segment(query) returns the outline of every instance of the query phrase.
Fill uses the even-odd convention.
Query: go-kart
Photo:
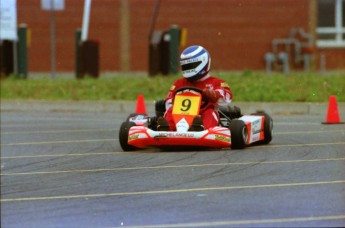
[[[150,147],[167,148],[201,147],[206,148],[223,148],[242,149],[251,144],[268,144],[272,139],[273,120],[266,112],[259,112],[248,115],[242,115],[240,109],[235,106],[219,107],[220,122],[219,126],[197,131],[191,128],[194,118],[199,115],[200,106],[208,101],[202,95],[202,90],[192,87],[185,87],[175,91],[172,113],[176,128],[176,131],[167,131],[157,130],[157,120],[162,117],[165,111],[165,104],[164,100],[156,101],[155,110],[156,115],[151,117],[144,113],[133,113],[128,116],[126,121],[122,122],[119,132],[119,140],[121,147],[124,151],[133,151]]]

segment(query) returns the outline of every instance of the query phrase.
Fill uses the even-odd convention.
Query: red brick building
[[[173,24],[186,29],[187,33],[186,45],[199,44],[207,48],[212,56],[212,69],[217,70],[265,70],[264,55],[272,50],[272,40],[279,38],[288,38],[291,28],[301,28],[312,36],[312,68],[319,70],[320,56],[323,55],[327,69],[345,69],[345,29],[344,0],[199,0],[161,0],[155,30],[167,30]],[[89,32],[89,39],[100,41],[100,71],[148,71],[149,32],[156,0],[93,0],[92,5]],[[50,12],[41,10],[41,0],[17,0],[18,16],[18,24],[25,23],[30,30],[29,67],[29,72],[50,72]],[[75,68],[75,32],[77,28],[81,28],[83,14],[84,0],[65,0],[65,9],[55,13],[56,29],[56,63],[58,72],[73,72]],[[297,64],[295,69],[304,69]],[[331,29],[323,31],[322,27]]]

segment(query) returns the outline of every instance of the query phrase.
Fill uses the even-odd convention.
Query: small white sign
[[[17,15],[16,0],[0,0],[0,40],[17,40]]]
[[[64,0],[41,0],[41,6],[43,10],[64,10]]]
[[[82,41],[84,42],[85,41],[88,39],[88,32],[90,17],[91,6],[92,0],[85,0],[84,3],[83,21],[82,22],[81,40]]]

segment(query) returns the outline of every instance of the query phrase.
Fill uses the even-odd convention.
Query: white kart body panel
[[[264,117],[262,116],[249,115],[245,115],[238,119],[244,121],[247,127],[248,131],[248,140],[246,144],[250,144],[258,141],[263,140],[264,136]]]

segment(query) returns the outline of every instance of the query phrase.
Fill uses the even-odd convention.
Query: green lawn
[[[50,100],[135,100],[139,93],[143,94],[147,100],[153,100],[165,97],[173,81],[182,76],[159,76],[155,77],[139,76],[130,76],[118,76],[96,79],[88,78],[80,80],[74,79],[50,79],[49,77],[38,79],[29,79],[25,80],[12,77],[1,80],[1,99],[27,99]],[[291,101],[296,102],[327,102],[330,95],[336,95],[338,101],[345,102],[345,73],[328,74],[328,75],[296,73],[287,76],[279,74],[269,76],[259,72],[246,71],[242,73],[222,73],[214,74],[227,81],[233,92],[235,101],[281,101],[286,102]]]

